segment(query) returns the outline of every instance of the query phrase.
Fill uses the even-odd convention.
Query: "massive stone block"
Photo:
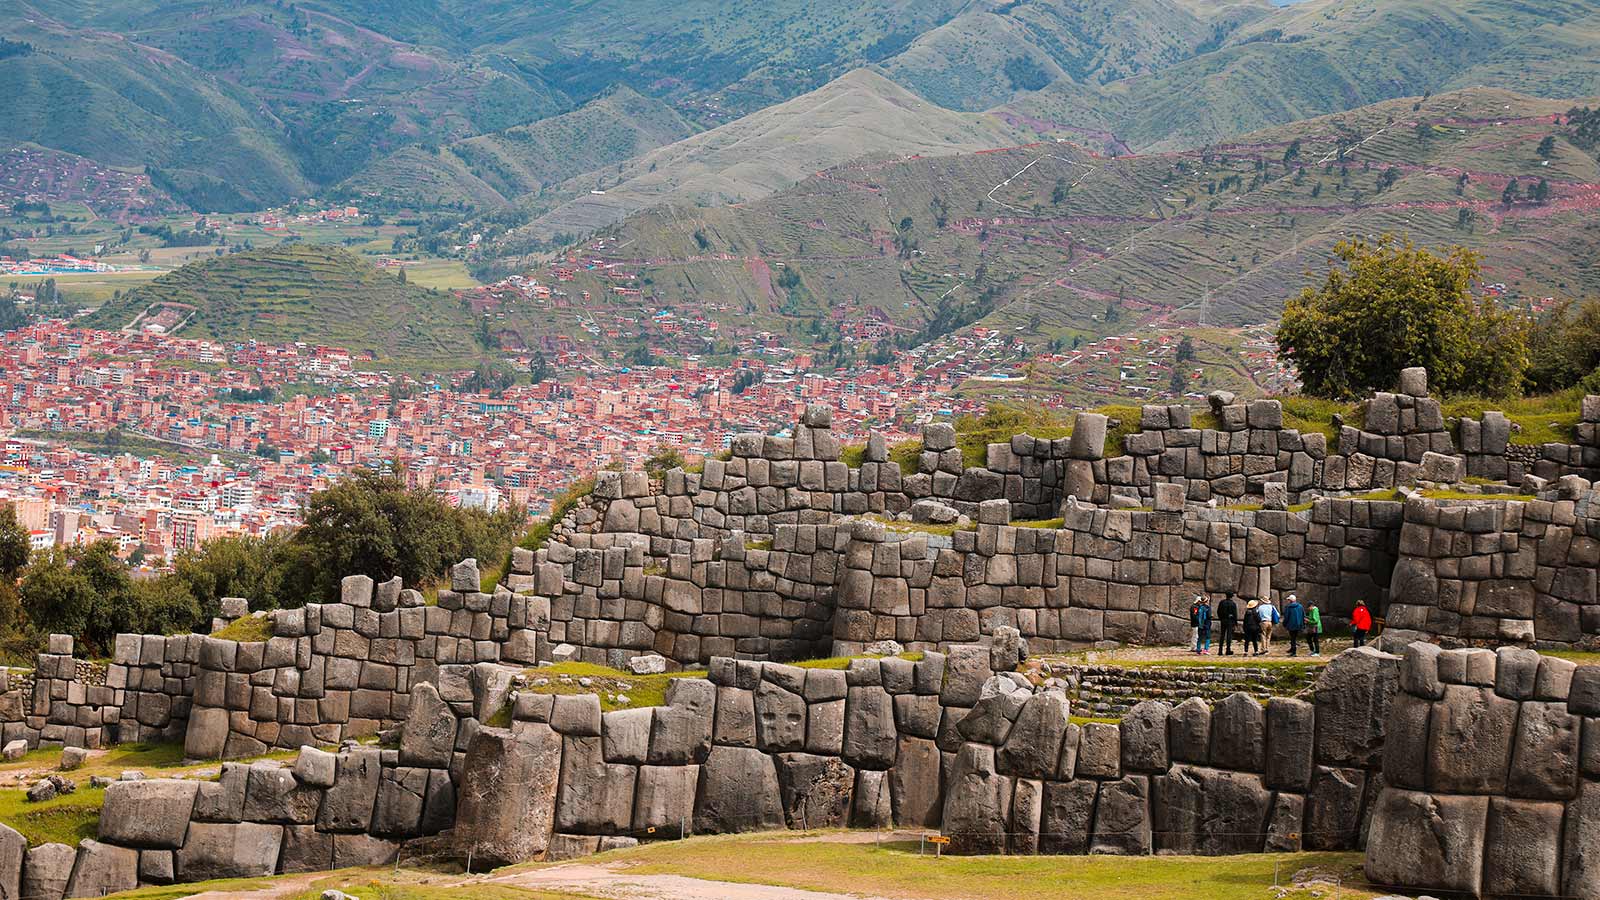
[[[957,753],[951,768],[945,804],[943,830],[952,837],[952,849],[958,852],[972,854],[1004,853],[1007,845],[1006,836],[1011,822],[1011,804],[1014,780],[995,771],[995,748],[985,744],[966,743]]]
[[[133,889],[138,886],[138,851],[92,840],[84,839],[79,845],[76,861],[66,885],[65,894],[66,898],[91,898]]]
[[[1566,800],[1576,797],[1580,748],[1581,719],[1569,713],[1565,702],[1528,701],[1520,705],[1506,789],[1512,796],[1531,799]]]
[[[1564,830],[1564,854],[1563,893],[1579,900],[1600,900],[1600,782],[1585,781],[1576,800],[1567,805]]]
[[[1481,892],[1484,848],[1489,799],[1485,797],[1438,795],[1388,788],[1380,793],[1367,845],[1374,849],[1365,856],[1365,874],[1372,883],[1425,890],[1456,891],[1476,896]]]
[[[326,791],[317,820],[319,828],[325,831],[357,833],[367,831],[370,827],[382,771],[381,752],[376,749],[358,749],[340,752],[334,786]]]
[[[1561,888],[1562,841],[1561,832],[1564,810],[1561,803],[1528,801],[1495,797],[1490,798],[1484,849],[1482,887],[1486,894],[1507,896],[1558,895]]]
[[[1119,780],[1100,783],[1089,852],[1131,855],[1145,855],[1152,852],[1152,829],[1149,805],[1149,780],[1146,776],[1130,775]]]
[[[932,740],[903,736],[898,743],[895,763],[890,772],[891,803],[895,823],[903,827],[934,827],[940,824],[942,813],[942,756],[937,746]]]
[[[182,846],[194,808],[198,784],[191,781],[163,779],[159,780],[117,781],[107,787],[102,806],[98,833],[101,840],[129,847],[160,849],[176,849]]]
[[[785,823],[779,786],[773,758],[755,749],[718,746],[711,749],[702,768],[700,785],[694,809],[694,828],[698,832],[735,833],[783,828]]]
[[[1167,744],[1169,705],[1159,701],[1146,701],[1136,705],[1120,721],[1120,744],[1121,764],[1124,772],[1163,773],[1171,765]]]
[[[76,848],[58,843],[47,843],[28,849],[25,854],[20,882],[22,895],[27,900],[61,900],[65,893],[77,855]]]
[[[1380,762],[1389,703],[1398,686],[1399,658],[1368,646],[1345,651],[1327,665],[1319,677],[1315,688],[1316,724],[1316,760],[1323,765],[1355,767],[1376,767]]]
[[[838,758],[801,753],[783,753],[774,756],[784,817],[789,829],[844,828],[848,823],[856,771]]]
[[[442,700],[436,687],[430,682],[423,682],[412,689],[409,710],[402,728],[399,763],[406,766],[443,767],[449,765],[455,745],[457,718],[448,705]]]
[[[1361,805],[1366,779],[1365,773],[1361,769],[1318,766],[1313,777],[1306,807],[1304,844],[1307,850],[1343,850],[1356,848],[1360,839]]]
[[[1251,772],[1261,772],[1265,770],[1266,736],[1266,713],[1261,704],[1248,694],[1235,692],[1214,707],[1210,731],[1210,762],[1216,767]]]
[[[1490,688],[1448,685],[1443,699],[1434,705],[1428,761],[1429,786],[1436,792],[1468,794],[1501,794],[1505,792],[1519,705],[1516,701],[1500,697]]]
[[[1028,697],[997,756],[997,767],[1002,773],[1026,778],[1055,779],[1063,737],[1070,722],[1070,705],[1064,694],[1058,691],[1046,691]]]
[[[563,740],[561,779],[556,810],[555,827],[557,831],[588,834],[625,834],[631,829],[637,768],[629,764],[605,762],[600,737],[567,735]]]
[[[253,823],[233,824],[195,823],[191,826],[188,841],[176,852],[176,873],[179,880],[186,882],[221,878],[265,876],[276,873],[284,832],[281,826]]]
[[[469,743],[460,785],[454,840],[461,856],[471,854],[477,864],[496,866],[527,860],[545,851],[552,830],[563,739],[547,725],[527,722],[514,733],[499,728],[482,728]]]

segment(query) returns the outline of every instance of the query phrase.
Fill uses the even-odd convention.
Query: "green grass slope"
[[[1035,138],[1034,132],[994,116],[954,112],[930,103],[875,72],[860,69],[806,95],[645,154],[616,169],[606,169],[569,180],[560,187],[568,202],[555,206],[517,234],[544,239],[558,233],[583,233],[620,221],[632,212],[662,204],[711,206],[750,201],[778,191],[815,172],[872,154],[918,155],[950,153],[1013,145]]]
[[[449,294],[399,282],[396,276],[376,270],[368,261],[344,249],[298,242],[191,263],[130,291],[96,311],[85,322],[85,326],[116,330],[130,326],[151,308],[193,309],[180,334],[231,341],[304,342],[371,352],[381,362],[397,368],[438,368],[471,364],[479,355],[471,313]]]

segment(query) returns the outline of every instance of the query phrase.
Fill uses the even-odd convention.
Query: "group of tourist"
[[[1293,592],[1283,597],[1281,610],[1271,598],[1247,600],[1242,610],[1235,595],[1229,591],[1213,608],[1209,596],[1197,594],[1189,612],[1193,652],[1202,655],[1210,653],[1213,625],[1218,626],[1219,638],[1218,655],[1234,655],[1233,643],[1236,627],[1241,633],[1244,655],[1262,656],[1270,652],[1274,633],[1280,626],[1288,635],[1288,656],[1298,656],[1302,635],[1310,656],[1320,656],[1323,625],[1321,610],[1314,600],[1303,605]],[[1372,625],[1371,612],[1363,601],[1358,600],[1351,614],[1351,628],[1354,646],[1363,646]]]

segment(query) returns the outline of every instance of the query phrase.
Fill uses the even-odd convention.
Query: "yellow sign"
[[[934,835],[936,836],[927,836],[926,839],[929,843],[940,844],[950,844],[950,837],[942,836]]]

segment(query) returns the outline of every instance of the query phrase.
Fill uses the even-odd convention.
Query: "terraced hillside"
[[[345,249],[296,242],[192,263],[134,289],[101,307],[85,321],[87,327],[111,329],[160,327],[165,332],[230,341],[257,340],[274,343],[303,342],[370,352],[380,363],[396,368],[462,367],[480,356],[471,313],[450,294],[406,284]]]
[[[1530,297],[1599,291],[1600,163],[1569,140],[1561,120],[1571,102],[1539,100],[1503,91],[1470,90],[1416,100],[1393,101],[1265,131],[1203,150],[1109,159],[1065,143],[1039,144],[999,152],[857,163],[823,172],[784,192],[737,208],[695,209],[678,206],[641,213],[606,235],[644,301],[599,299],[596,304],[668,305],[695,301],[728,321],[804,333],[817,319],[841,322],[879,314],[903,328],[904,339],[978,320],[1040,340],[1114,332],[1139,319],[1234,324],[1268,321],[1342,237],[1397,232],[1434,247],[1460,243],[1484,253],[1488,282]],[[607,299],[616,283],[580,270],[573,286]],[[1507,183],[1515,178],[1518,200],[1506,202]],[[1545,137],[1552,137],[1548,160],[1538,150]]]

